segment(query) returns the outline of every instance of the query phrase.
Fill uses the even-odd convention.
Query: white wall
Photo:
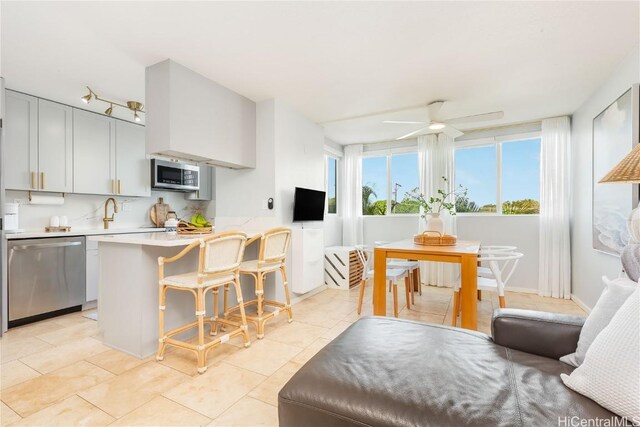
[[[507,287],[516,290],[537,290],[539,249],[539,225],[538,216],[482,216],[458,215],[457,220],[457,237],[462,240],[479,240],[485,245],[510,245],[517,246],[519,251],[525,255],[519,264],[517,269]],[[405,239],[418,233],[418,216],[391,216],[387,217],[379,216],[365,216],[364,221],[364,238],[365,244],[372,244],[376,241],[391,241]]]
[[[609,78],[572,116],[572,189],[573,196],[572,205],[571,243],[572,255],[572,297],[590,308],[595,304],[603,288],[601,276],[617,277],[621,269],[620,258],[595,251],[592,245],[592,120],[605,108],[634,84],[640,82],[640,57],[637,47],[619,66]]]
[[[65,194],[64,205],[35,205],[25,204],[20,206],[19,217],[19,225],[22,229],[38,231],[44,231],[44,227],[48,226],[50,217],[54,215],[61,216],[67,216],[70,226],[75,229],[103,228],[104,204],[108,196],[73,194]],[[184,198],[184,193],[172,192],[160,192],[152,191],[151,197],[114,197],[122,208],[122,202],[126,200],[126,208],[115,215],[115,221],[110,224],[110,228],[126,228],[146,226],[152,226],[149,215],[150,210],[153,204],[157,203],[159,197],[163,197],[165,203],[169,204],[179,217],[190,217],[196,209],[202,210],[209,219],[213,217],[214,202],[201,202],[189,201]],[[28,193],[23,191],[6,191],[6,202],[12,202],[16,199],[23,201],[28,201]]]

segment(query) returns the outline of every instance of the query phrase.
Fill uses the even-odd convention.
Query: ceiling
[[[1,1],[1,72],[8,88],[87,108],[80,100],[88,85],[103,97],[116,100],[144,100],[144,67],[170,58],[255,101],[278,97],[318,123],[423,105],[435,100],[446,100],[440,115],[444,118],[504,110],[503,120],[467,125],[467,129],[533,120],[574,112],[632,50],[638,49],[640,2],[517,2],[170,2],[27,2]],[[422,107],[404,112],[382,114],[374,117],[325,124],[326,136],[340,143],[370,142],[393,139],[421,126],[381,124],[382,120],[423,120],[426,111]],[[107,106],[92,103],[87,107],[102,112]],[[131,120],[131,114],[121,111],[113,114]]]

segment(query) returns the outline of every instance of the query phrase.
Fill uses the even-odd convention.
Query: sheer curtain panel
[[[362,197],[362,160],[363,144],[345,145],[343,161],[344,166],[343,173],[343,187],[341,193],[341,202],[343,230],[343,245],[347,246],[351,246],[363,243]]]
[[[571,146],[570,135],[570,120],[567,116],[542,120],[541,137],[540,182],[540,213],[539,276],[538,293],[542,296],[549,296],[557,298],[569,299],[571,290],[570,237],[570,178],[571,174],[570,165]]]

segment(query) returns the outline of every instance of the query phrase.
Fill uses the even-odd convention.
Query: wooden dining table
[[[480,245],[480,241],[459,241],[453,246],[425,246],[415,244],[412,239],[409,239],[374,247],[374,277],[373,300],[373,315],[386,316],[387,312],[386,297],[386,279],[387,259],[403,259],[425,261],[457,263],[461,265],[461,287],[460,291],[461,313],[461,324],[462,328],[477,330],[477,270],[478,256]]]

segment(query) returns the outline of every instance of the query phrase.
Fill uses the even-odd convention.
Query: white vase
[[[429,219],[427,220],[426,227],[426,231],[436,231],[440,233],[440,234],[444,234],[444,225],[442,220],[440,217],[440,213],[433,213],[429,214]]]

